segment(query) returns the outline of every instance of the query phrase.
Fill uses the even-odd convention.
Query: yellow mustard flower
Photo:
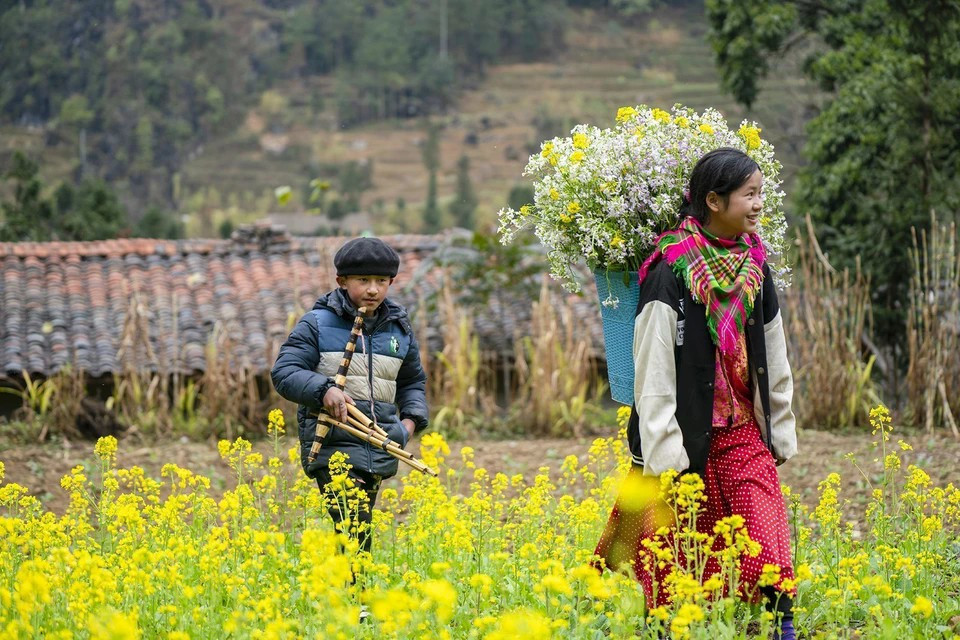
[[[659,108],[652,109],[652,116],[654,120],[667,124],[669,123],[671,118],[669,113]]]
[[[638,113],[634,107],[625,106],[618,109],[616,115],[616,121],[619,123],[623,123],[634,117]]]
[[[95,615],[90,615],[88,626],[91,640],[137,640],[142,636],[138,626],[136,613],[125,614],[117,611],[110,611]]]
[[[511,611],[502,616],[495,627],[484,636],[484,640],[514,640],[521,638],[528,640],[549,640],[552,636],[552,630],[549,618],[538,612],[527,609],[520,609]]]
[[[117,439],[113,436],[105,436],[98,439],[95,445],[94,450],[95,454],[103,461],[106,462],[115,460],[118,447]]]
[[[285,422],[283,413],[281,409],[272,409],[268,416],[268,427],[267,431],[269,435],[283,436],[285,432]]]
[[[923,596],[917,596],[910,610],[910,613],[920,615],[928,619],[933,613],[933,605],[930,599]]]
[[[739,128],[738,133],[745,143],[748,151],[759,148],[761,144],[760,131],[762,130],[756,127],[744,124]]]

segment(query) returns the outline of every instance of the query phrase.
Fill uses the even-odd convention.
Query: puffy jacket
[[[703,473],[711,441],[716,349],[708,333],[704,305],[695,301],[667,262],[663,260],[651,270],[642,285],[635,323],[633,351],[635,363],[634,404],[627,430],[629,444],[634,463],[643,466],[645,474],[656,475],[668,469]],[[764,264],[764,279],[761,291],[745,327],[755,417],[770,451],[779,460],[790,459],[797,451],[796,421],[792,410],[793,380],[787,356],[783,325],[775,287],[768,265]]]
[[[340,429],[330,429],[316,460],[308,466],[307,457],[314,439],[317,419],[313,416],[323,407],[323,397],[332,386],[351,332],[356,310],[343,289],[336,289],[319,298],[311,311],[301,318],[281,348],[271,374],[273,384],[281,396],[298,404],[298,424],[302,464],[307,475],[314,477],[319,469],[327,466],[332,452],[343,451],[348,455],[350,464],[369,473],[387,477],[396,474],[398,461],[386,452]],[[418,342],[415,338],[405,309],[386,298],[375,317],[365,320],[362,338],[358,341],[347,375],[345,390],[368,417],[374,418],[393,440],[405,447],[409,433],[399,420],[408,418],[415,422],[417,432],[427,427],[428,417],[425,390],[426,375],[421,365]]]

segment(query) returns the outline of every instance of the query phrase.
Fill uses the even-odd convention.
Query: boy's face
[[[384,275],[353,275],[351,276],[337,276],[337,284],[346,290],[348,296],[356,308],[366,307],[365,316],[371,316],[386,297],[389,287],[395,279]]]

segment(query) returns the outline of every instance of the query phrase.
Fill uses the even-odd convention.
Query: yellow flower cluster
[[[758,149],[761,144],[760,129],[757,127],[744,124],[738,129],[738,134],[745,142],[748,151]]]
[[[932,623],[941,607],[951,607],[944,595],[960,575],[960,567],[948,549],[960,529],[960,489],[951,484],[945,487],[934,487],[928,474],[915,465],[908,465],[904,475],[900,453],[887,447],[893,428],[889,411],[882,404],[870,412],[875,448],[880,449],[880,456],[874,459],[875,469],[863,468],[852,454],[848,456],[866,484],[869,497],[865,512],[866,523],[843,522],[843,505],[839,498],[842,482],[841,474],[831,473],[820,485],[820,502],[810,515],[796,496],[790,496],[790,507],[797,540],[796,576],[800,584],[800,599],[809,603],[799,612],[837,621],[838,625],[851,621],[854,609],[868,610],[867,625],[861,632],[864,637],[880,637],[893,628],[898,635],[917,637],[941,637]],[[897,449],[901,452],[913,450],[910,445],[900,439]],[[960,638],[955,631],[942,637]],[[813,527],[804,526],[808,517]]]
[[[454,468],[445,465],[451,449],[439,434],[424,435],[420,457],[442,471],[440,479],[413,473],[384,488],[373,517],[374,553],[359,552],[357,536],[366,533],[356,517],[367,495],[349,476],[349,461],[342,454],[331,457],[332,487],[324,493],[300,471],[296,442],[284,458],[278,448],[284,425],[282,412],[270,413],[274,455],[268,459],[246,440],[222,441],[217,447],[233,480],[214,494],[212,480],[169,462],[154,480],[139,467],[116,468],[117,440],[104,438],[93,448],[99,460],[90,470],[78,465],[60,483],[71,499],[63,515],[50,514],[22,485],[0,482],[0,638],[101,638],[403,638],[495,640],[499,638],[731,637],[753,620],[764,635],[774,622],[728,595],[737,591],[740,558],[760,552],[738,514],[719,521],[709,535],[695,531],[704,498],[703,481],[695,475],[648,477],[633,472],[623,435],[595,440],[585,458],[569,454],[556,470],[544,467],[531,476],[511,476],[476,466],[474,449],[462,447]],[[864,637],[949,637],[947,614],[957,607],[950,591],[958,578],[954,537],[960,528],[960,491],[952,486],[938,487],[920,467],[885,464],[864,530],[844,523],[839,473],[822,482],[820,503],[810,515],[796,493],[785,490],[795,524],[795,580],[783,580],[781,567],[766,565],[760,582],[798,591],[797,624],[812,637],[844,635],[855,620]],[[632,575],[598,570],[592,552],[616,497],[625,513],[640,513],[660,503],[661,533],[642,543],[667,575],[660,586],[674,596],[669,606],[649,607]],[[349,516],[336,530],[326,512],[334,505]],[[704,581],[706,562],[718,562],[721,572]],[[616,419],[624,427],[630,411],[621,410]]]

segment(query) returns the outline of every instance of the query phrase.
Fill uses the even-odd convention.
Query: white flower
[[[508,208],[498,212],[501,241],[508,244],[519,230],[530,227],[546,248],[552,276],[562,281],[567,290],[580,290],[571,267],[584,259],[593,269],[635,270],[651,252],[657,235],[677,225],[677,213],[694,164],[707,152],[725,146],[742,150],[757,162],[763,175],[764,200],[760,233],[773,255],[784,255],[786,224],[782,208],[784,196],[779,177],[781,165],[775,160],[772,145],[761,138],[756,124],[744,121],[738,131],[731,130],[718,110],[708,109],[700,114],[676,104],[670,114],[644,106],[635,107],[635,114],[607,130],[581,123],[573,128],[570,136],[544,141],[539,152],[530,157],[523,174],[534,177],[534,202],[523,214]],[[772,265],[776,282],[782,287],[788,282],[790,267],[783,262]],[[614,306],[619,302],[608,296],[605,306]]]

